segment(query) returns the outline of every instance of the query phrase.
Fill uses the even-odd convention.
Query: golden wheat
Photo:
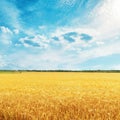
[[[55,73],[47,72],[24,72],[20,73],[0,73],[0,120],[120,120],[120,73],[78,73],[80,72],[74,73],[61,73],[53,72]]]

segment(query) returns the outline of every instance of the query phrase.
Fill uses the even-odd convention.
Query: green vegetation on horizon
[[[120,70],[0,70],[0,73],[9,72],[120,72]]]

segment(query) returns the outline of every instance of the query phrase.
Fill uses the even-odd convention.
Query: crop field
[[[93,73],[71,72],[21,72],[23,73],[17,72],[5,73],[0,73],[0,120],[120,120],[120,73]]]

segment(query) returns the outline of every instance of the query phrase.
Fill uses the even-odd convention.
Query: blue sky
[[[120,69],[120,13],[119,15],[120,7],[120,0],[0,0],[0,62],[0,69],[8,69],[12,70],[21,69],[25,69],[34,70],[32,69],[41,70],[45,69],[51,70],[55,69],[74,70],[110,69]]]

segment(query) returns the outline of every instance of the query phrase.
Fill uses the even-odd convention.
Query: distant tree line
[[[0,70],[0,72],[111,72],[109,73],[113,72],[111,73],[115,72],[113,73],[120,72],[120,70]]]

